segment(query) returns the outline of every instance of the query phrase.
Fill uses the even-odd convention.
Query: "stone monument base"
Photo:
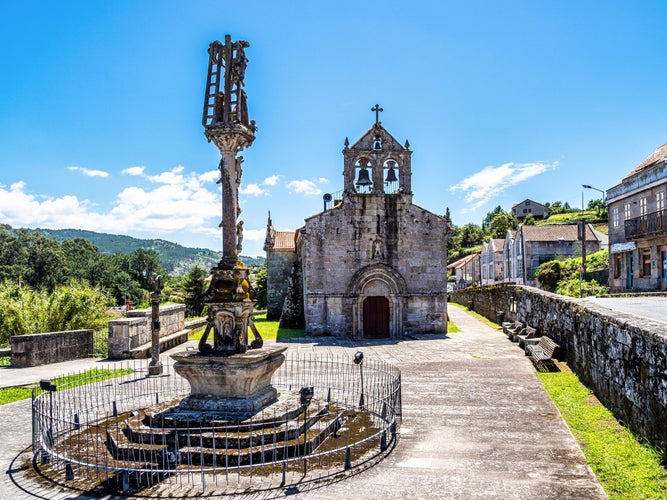
[[[188,381],[191,387],[191,394],[182,400],[178,406],[178,411],[189,412],[215,413],[217,418],[239,419],[258,412],[277,400],[278,392],[271,384],[272,376],[285,360],[284,352],[288,347],[273,345],[251,350],[244,353],[225,356],[204,355],[199,353],[183,352],[170,355],[175,361],[174,370]],[[211,416],[201,415],[206,419]]]

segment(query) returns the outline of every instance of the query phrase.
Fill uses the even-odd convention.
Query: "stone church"
[[[380,123],[376,105],[376,121],[368,131],[351,146],[346,138],[343,152],[343,192],[324,195],[324,211],[307,218],[304,226],[295,232],[277,232],[269,216],[266,237],[268,318],[280,319],[283,326],[304,326],[307,335],[332,335],[356,338],[382,338],[401,339],[405,333],[433,333],[446,331],[447,317],[446,272],[447,240],[451,231],[448,220],[413,204],[411,154],[408,141],[402,146]]]

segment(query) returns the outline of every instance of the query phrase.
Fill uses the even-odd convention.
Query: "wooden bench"
[[[541,371],[548,371],[547,363],[553,363],[552,359],[556,350],[560,347],[557,344],[547,336],[542,336],[537,344],[530,344],[526,346],[525,351],[526,355],[528,355],[536,366]]]
[[[513,337],[513,341],[518,342],[520,347],[525,347],[528,342],[526,340],[531,340],[537,338],[537,330],[529,326],[526,326],[522,333],[518,334]],[[532,343],[537,343],[536,341]]]
[[[525,328],[525,326],[522,322],[518,321],[516,321],[512,323],[504,323],[503,326],[503,330],[506,335],[511,339],[513,335],[524,328]]]

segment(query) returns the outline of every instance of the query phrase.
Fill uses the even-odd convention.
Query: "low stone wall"
[[[75,330],[73,331],[66,331],[24,335],[15,335],[11,337],[11,367],[29,367],[90,357],[93,355],[93,330]]]
[[[667,336],[664,324],[609,309],[577,299],[554,294],[529,287],[506,285],[492,285],[483,287],[462,289],[452,293],[452,301],[463,304],[495,322],[499,311],[505,312],[505,321],[519,320],[537,329],[539,334],[548,335],[561,346],[558,358],[566,360],[581,381],[593,389],[598,398],[638,435],[663,448],[667,443]]]
[[[126,312],[128,317],[108,322],[108,358],[113,359],[130,359],[132,350],[151,342],[151,309],[141,309]],[[160,334],[161,338],[174,334],[185,329],[185,305],[177,304],[161,306],[159,310]]]

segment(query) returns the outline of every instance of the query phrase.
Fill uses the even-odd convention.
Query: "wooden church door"
[[[365,338],[389,338],[389,304],[387,298],[382,296],[370,296],[363,300],[363,330]]]

